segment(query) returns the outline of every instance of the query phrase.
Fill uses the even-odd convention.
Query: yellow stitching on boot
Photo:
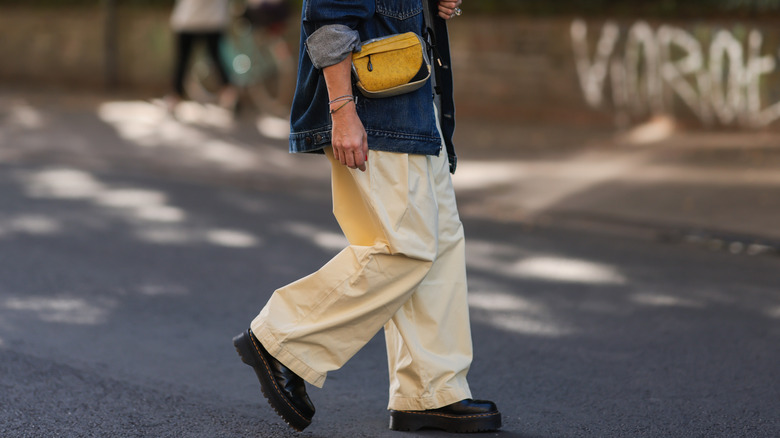
[[[497,415],[500,413],[494,413],[478,414],[467,416],[463,416],[447,414],[437,413],[431,413],[419,411],[395,411],[400,412],[408,414],[417,415],[421,415],[438,416],[446,418],[467,418],[465,419],[474,418],[487,417]]]
[[[271,376],[271,380],[276,390],[277,394],[281,395],[281,397],[290,408],[298,415],[303,419],[308,422],[310,420],[300,413],[287,399],[283,394],[279,388],[275,380],[268,364],[263,355],[260,351],[256,344],[254,336],[250,334],[250,339],[254,347],[264,364],[266,368]]]

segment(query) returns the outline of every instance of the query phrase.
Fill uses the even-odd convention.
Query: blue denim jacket
[[[304,0],[303,4],[298,78],[291,114],[290,152],[318,152],[330,145],[331,131],[327,89],[322,71],[315,67],[306,49],[306,40],[319,28],[329,25],[344,25],[358,32],[362,41],[397,33],[412,32],[422,34],[424,27],[423,0]],[[416,154],[439,155],[442,140],[437,129],[433,105],[433,90],[430,82],[414,92],[389,98],[371,99],[359,96],[357,104],[358,114],[367,132],[369,149],[376,150]],[[452,141],[454,129],[454,109],[448,35],[445,20],[435,17],[434,21],[436,45],[443,66],[438,76],[438,83],[441,90],[441,131],[450,161],[450,171],[455,172],[456,157]],[[437,0],[430,0],[431,6],[435,10]]]

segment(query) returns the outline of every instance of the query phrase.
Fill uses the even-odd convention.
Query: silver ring
[[[454,16],[460,16],[462,15],[462,11],[461,8],[455,8],[454,12]]]

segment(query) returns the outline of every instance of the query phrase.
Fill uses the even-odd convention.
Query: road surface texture
[[[78,99],[42,103],[11,95],[0,118],[0,437],[441,437],[441,432],[401,433],[388,431],[386,361],[380,333],[342,369],[330,374],[324,388],[309,390],[317,411],[312,426],[297,434],[280,421],[263,399],[253,371],[238,359],[230,339],[245,329],[275,288],[317,269],[345,244],[331,215],[327,163],[320,157],[287,157],[280,140],[258,135],[254,124],[209,125],[210,117],[168,119],[144,102],[85,103]],[[574,226],[565,220],[525,221],[522,212],[559,210],[577,201],[566,181],[528,201],[508,202],[509,184],[503,175],[477,172],[485,163],[482,150],[466,152],[455,184],[461,194],[466,232],[475,361],[469,376],[475,397],[495,399],[505,417],[502,431],[474,436],[538,438],[589,437],[780,437],[780,260],[773,253],[772,229],[762,235],[759,219],[732,234],[764,237],[761,243],[725,251],[663,239],[671,224],[650,220],[629,226],[628,216],[597,226]],[[504,164],[537,172],[554,162],[508,156]],[[632,174],[652,175],[645,159],[632,161]],[[591,191],[584,194],[605,203],[608,196]],[[767,172],[765,192],[774,190]],[[606,183],[584,172],[591,182]]]

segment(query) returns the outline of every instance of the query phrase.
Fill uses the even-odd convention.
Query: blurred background
[[[616,121],[621,128],[660,113],[708,127],[767,127],[780,117],[778,82],[778,32],[775,20],[780,16],[780,4],[772,0],[646,0],[627,3],[614,0],[560,1],[479,0],[463,5],[468,12],[451,26],[458,84],[458,101],[463,115],[514,120]],[[2,28],[0,79],[7,85],[138,92],[141,96],[167,92],[173,59],[173,40],[169,22],[173,0],[2,0],[0,17]],[[283,31],[291,47],[297,51],[298,28],[294,23]]]
[[[530,220],[543,213],[573,213],[636,222],[652,217],[665,225],[712,229],[777,238],[773,171],[780,161],[777,149],[780,108],[780,1],[758,0],[554,1],[480,0],[464,4],[465,14],[450,24],[459,118],[456,139],[461,155],[482,164],[473,173],[464,167],[459,188],[484,203],[496,200],[494,207],[474,206],[475,211],[497,211],[512,218]],[[0,88],[30,96],[117,96],[157,103],[170,92],[176,42],[169,23],[173,1],[129,0],[75,0],[39,1],[1,0],[0,5]],[[283,142],[297,59],[299,2],[292,2],[279,19],[252,23],[245,12],[246,2],[232,1],[232,21],[220,50],[233,82],[240,88],[239,120],[259,128],[260,134]],[[217,99],[214,70],[200,48],[187,79],[186,91],[192,102],[215,103]],[[490,160],[501,156],[559,165],[568,163],[591,172],[589,178],[560,167],[565,176],[541,185],[539,166],[498,170]],[[639,181],[636,171],[619,166],[611,172],[579,163],[586,153],[607,153],[601,163],[644,153],[645,170],[653,163],[653,174]],[[707,198],[703,188],[731,183],[728,197]],[[620,181],[624,187],[588,197],[585,188],[604,187],[604,181]],[[182,111],[197,119],[204,107],[186,106]],[[557,203],[575,189],[582,195],[563,205]],[[555,191],[564,178],[573,186]],[[656,201],[652,205],[634,202],[646,198]]]
[[[460,160],[453,181],[467,235],[470,302],[476,358],[470,377],[477,397],[494,398],[505,413],[504,437],[780,437],[778,254],[780,250],[780,0],[465,0],[462,15],[449,21],[458,117],[455,141]],[[316,269],[346,244],[331,213],[328,163],[319,156],[287,154],[288,119],[298,53],[300,1],[251,15],[246,4],[280,5],[272,0],[231,0],[231,19],[219,51],[238,99],[224,104],[212,62],[198,46],[185,80],[183,101],[171,100],[176,38],[170,24],[173,0],[0,0],[0,436],[293,436],[262,402],[251,374],[236,358],[229,340],[252,319],[274,289]],[[381,334],[313,398],[321,414],[306,434],[313,436],[397,436],[386,432],[385,397],[381,389],[387,372]]]
[[[467,13],[451,26],[455,62],[457,100],[462,118],[515,123],[557,123],[626,129],[663,115],[673,119],[675,126],[697,129],[775,129],[780,115],[780,68],[778,61],[780,3],[772,0],[666,0],[626,2],[606,0],[573,1],[509,0],[481,0],[465,4]],[[173,66],[174,39],[168,22],[174,1],[130,0],[1,0],[0,81],[9,88],[16,87],[77,90],[85,92],[119,92],[143,97],[160,96],[169,91]],[[231,47],[223,47],[223,55],[235,72],[250,69],[236,46],[244,43],[233,25]],[[480,132],[477,138],[464,138],[469,143],[492,143],[530,149],[538,145],[533,140],[521,145],[500,135]],[[298,51],[297,10],[290,13],[294,23],[274,31],[283,35],[290,51]],[[288,79],[283,85],[282,101],[289,100],[293,84]]]

